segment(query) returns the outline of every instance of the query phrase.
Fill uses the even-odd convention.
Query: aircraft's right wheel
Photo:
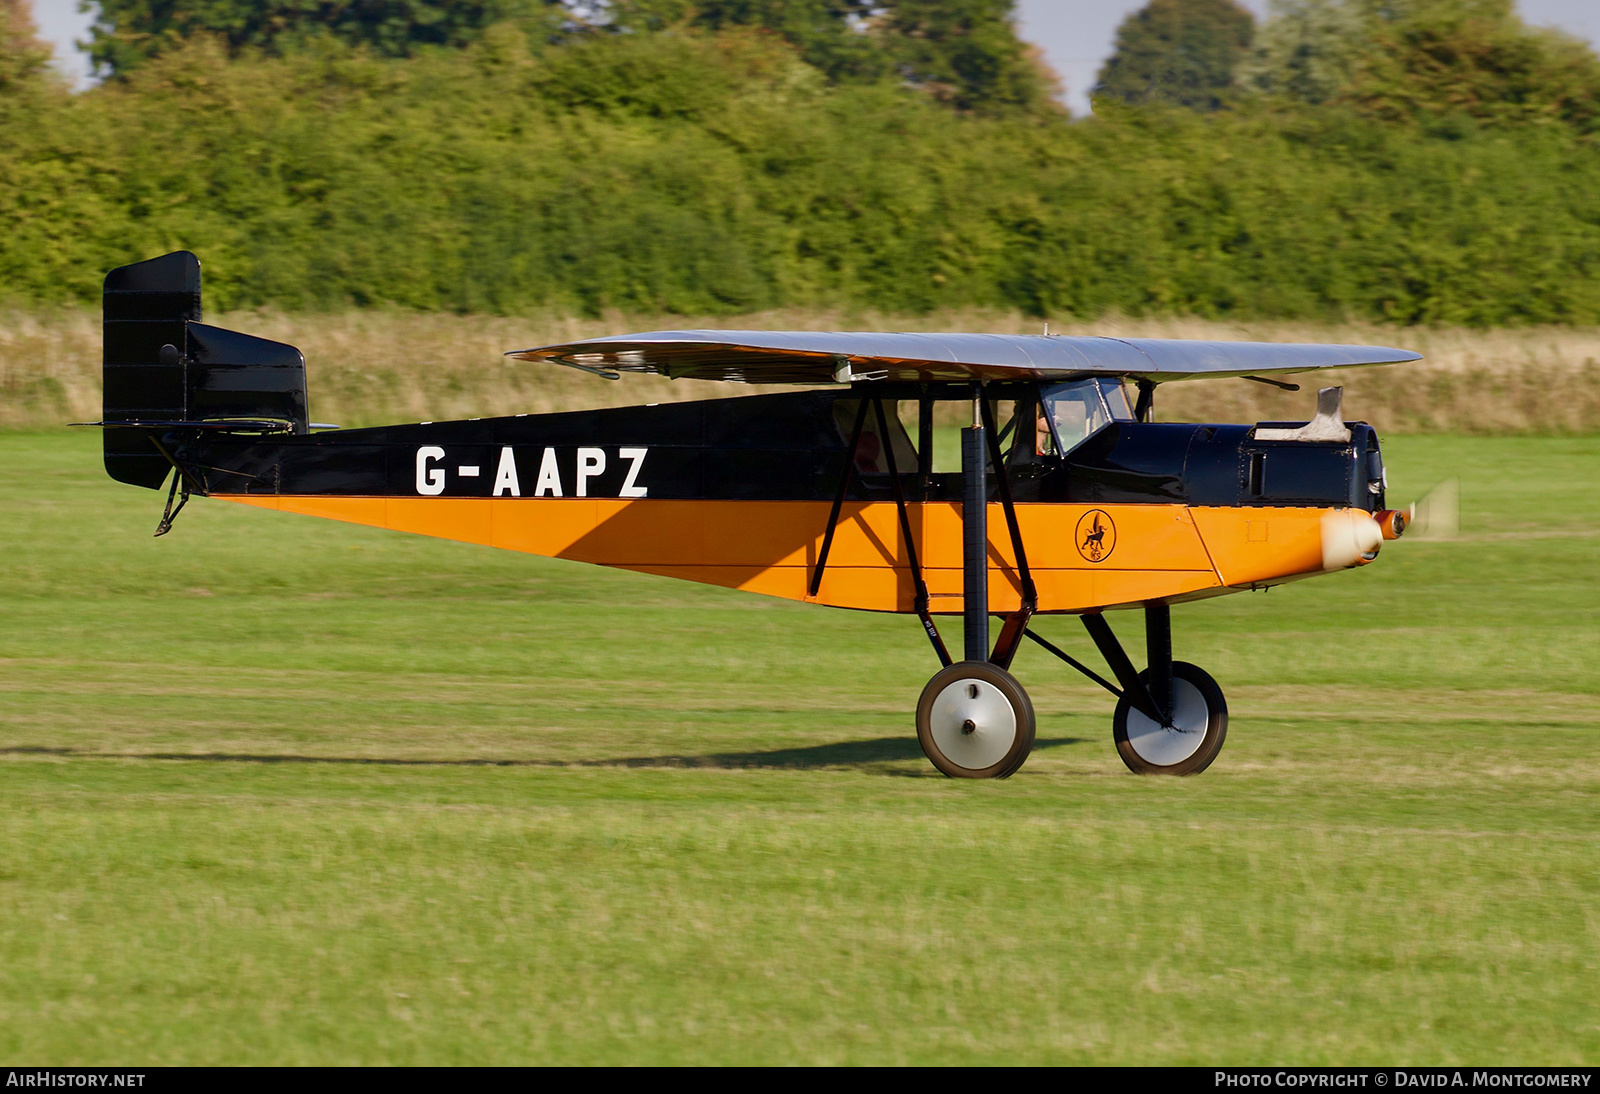
[[[1114,740],[1120,757],[1131,771],[1140,774],[1196,775],[1210,765],[1224,745],[1228,720],[1227,707],[1221,689],[1207,672],[1189,663],[1172,661],[1173,707],[1171,725],[1163,725],[1132,707],[1126,696],[1118,700],[1113,718]],[[1148,682],[1148,669],[1139,678]]]
[[[1031,702],[1021,685],[1007,672],[988,662],[966,661],[950,665],[934,676],[925,687],[917,708],[918,741],[933,765],[947,776],[958,778],[1005,778],[1015,772],[1027,758],[1035,740],[1035,717]]]

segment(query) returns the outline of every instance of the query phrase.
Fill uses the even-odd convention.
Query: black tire
[[[945,775],[956,778],[1006,778],[1020,768],[1033,747],[1036,732],[1035,713],[1026,691],[1008,672],[988,662],[964,661],[945,667],[928,682],[918,703],[916,719],[919,743],[932,764]]]
[[[1160,727],[1151,719],[1134,709],[1126,697],[1118,701],[1114,716],[1114,739],[1119,756],[1130,770],[1138,774],[1192,775],[1205,771],[1222,749],[1226,737],[1228,714],[1222,690],[1208,673],[1189,662],[1173,661],[1172,672],[1177,709],[1175,719],[1177,727]],[[1202,734],[1199,743],[1185,755],[1184,730],[1191,734]],[[1147,670],[1139,675],[1141,680],[1149,681]],[[1171,756],[1173,762],[1160,762]]]

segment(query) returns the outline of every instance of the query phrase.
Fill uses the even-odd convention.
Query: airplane
[[[1240,425],[1155,422],[1154,395],[1161,383],[1237,377],[1297,390],[1284,374],[1415,361],[1420,355],[1391,347],[976,334],[690,330],[632,334],[510,351],[515,360],[573,368],[613,381],[628,373],[798,387],[794,391],[596,410],[345,429],[309,421],[304,355],[295,347],[201,323],[200,260],[184,250],[112,270],[104,281],[104,416],[104,459],[116,481],[169,492],[156,535],[165,534],[192,495],[718,585],[831,607],[916,615],[941,666],[923,689],[914,712],[918,742],[935,768],[951,778],[1005,778],[1020,769],[1036,741],[1033,702],[1009,669],[1027,639],[1116,696],[1111,728],[1117,755],[1133,773],[1183,775],[1203,772],[1222,750],[1229,718],[1223,690],[1205,669],[1172,657],[1171,606],[1366,565],[1404,531],[1414,511],[1388,508],[1380,441],[1370,425],[1342,420],[1340,387],[1322,388],[1311,420]],[[1029,626],[1036,615],[1077,615],[1109,668],[1110,680]],[[946,402],[960,419],[960,472],[934,471],[935,406]],[[1106,616],[1135,609],[1144,613],[1146,668],[1137,669]],[[954,616],[962,623],[956,658],[938,626]]]

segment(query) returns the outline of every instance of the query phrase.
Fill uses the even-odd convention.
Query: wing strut
[[[1141,422],[1148,422],[1152,420],[1153,404],[1153,397],[1155,390],[1155,383],[1147,378],[1139,378],[1136,385],[1138,393],[1134,412],[1136,421]]]
[[[1038,601],[1036,587],[1031,574],[1009,484],[1008,472],[1003,461],[1000,445],[1002,437],[995,430],[992,410],[988,401],[984,400],[981,405],[990,458],[995,470],[1000,498],[1018,568],[1021,587],[1021,603],[1019,611],[1007,617],[989,660],[1001,668],[1008,669],[1020,644],[1028,623],[1037,608]],[[1021,429],[1015,414],[1007,429]]]
[[[894,453],[894,449],[881,399],[875,396],[873,401],[876,411],[880,437],[884,442],[902,534],[905,539],[915,592],[915,610],[942,665],[948,667],[951,663],[950,655],[929,612],[929,596],[912,533],[905,496]]]
[[[817,596],[831,548],[842,506],[854,468],[856,454],[868,409],[868,399],[862,397],[845,455],[845,465],[831,510],[823,542],[813,574],[809,594],[813,598]]]

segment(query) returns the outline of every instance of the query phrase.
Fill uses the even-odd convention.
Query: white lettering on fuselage
[[[645,497],[648,493],[648,488],[637,484],[637,479],[642,467],[648,449],[641,447],[625,447],[619,449],[619,456],[632,462],[624,482],[619,491],[619,497]]]
[[[576,447],[572,497],[592,497],[607,475],[609,461],[604,447]],[[419,495],[438,496],[445,492],[447,481],[446,450],[438,445],[417,448],[415,488]],[[648,496],[648,487],[639,482],[648,447],[621,447],[615,450],[619,458],[628,463],[615,497],[620,498],[643,498]],[[532,497],[566,497],[556,448],[546,447],[541,451],[538,471]],[[515,449],[510,446],[501,446],[490,496],[522,497]],[[482,465],[462,464],[454,467],[457,480],[482,477],[486,471]]]
[[[581,447],[577,450],[576,497],[586,497],[588,480],[604,473],[606,466],[606,458],[603,449],[590,447]]]
[[[418,448],[416,456],[416,490],[421,495],[438,495],[443,492],[445,485],[445,473],[443,468],[428,466],[430,460],[442,460],[445,454],[443,448],[432,446]]]
[[[563,493],[554,449],[546,447],[543,452],[534,494],[535,497],[546,496],[562,497]]]
[[[508,446],[502,448],[494,485],[492,491],[492,496],[499,496],[504,492],[508,492],[512,497],[520,496],[520,492],[513,449]]]

